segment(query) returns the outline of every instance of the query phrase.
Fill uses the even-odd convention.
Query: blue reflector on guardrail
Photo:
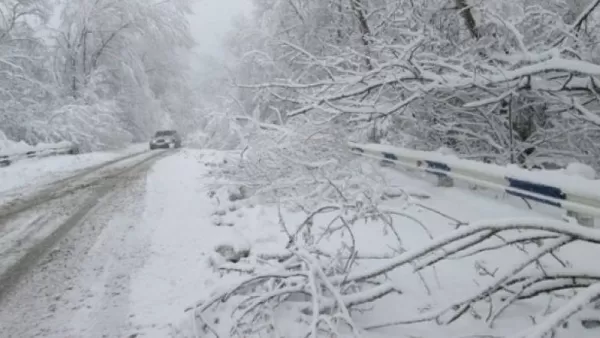
[[[382,153],[382,154],[385,159],[394,160],[398,160],[397,156],[391,153],[383,152]]]
[[[381,162],[382,165],[389,166],[394,166],[394,162],[392,161],[398,160],[397,156],[391,153],[383,152],[382,153],[382,154],[384,158]]]
[[[438,176],[443,176],[441,177],[448,176],[444,173],[440,173],[439,171],[445,171],[450,173],[451,169],[447,164],[440,162],[435,161],[425,160],[426,165],[427,164],[428,168],[434,169],[436,171],[431,171],[426,169],[425,171],[435,175]]]
[[[451,171],[451,168],[447,165],[445,163],[433,161],[426,160],[425,162],[427,163],[428,167],[429,167],[436,170],[447,171]]]
[[[535,194],[544,196],[559,200],[566,200],[566,195],[561,189],[554,187],[546,185],[513,178],[507,176],[506,179],[509,183],[509,187],[512,188],[530,192]],[[516,196],[533,200],[553,206],[560,207],[561,205],[558,201],[550,201],[546,199],[524,193],[507,190],[506,191],[508,194]]]

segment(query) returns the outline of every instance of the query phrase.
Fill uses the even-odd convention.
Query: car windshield
[[[157,131],[155,135],[155,137],[166,136],[171,136],[175,135],[176,132],[174,131]]]

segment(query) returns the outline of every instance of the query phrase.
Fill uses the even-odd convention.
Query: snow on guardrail
[[[563,170],[551,171],[531,171],[512,166],[501,166],[462,159],[455,156],[432,152],[412,150],[377,144],[361,144],[349,142],[349,146],[352,153],[371,158],[388,161],[408,168],[421,170],[436,175],[440,186],[452,186],[454,179],[467,182],[513,195],[564,209],[570,212],[579,219],[580,215],[600,217],[600,180],[596,180],[592,169],[575,173]],[[583,222],[590,224],[589,220]]]
[[[73,143],[69,142],[63,142],[48,144],[44,143],[40,143],[35,146],[29,145],[23,142],[11,142],[5,141],[0,144],[0,167],[5,167],[17,161],[27,158],[39,158],[58,155],[69,154],[77,154],[79,151],[78,147]]]

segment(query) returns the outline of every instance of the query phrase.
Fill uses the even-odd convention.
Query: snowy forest
[[[418,194],[390,187],[387,179],[348,152],[348,141],[391,145],[409,149],[439,151],[490,164],[518,166],[525,169],[557,169],[576,162],[600,169],[600,0],[255,0],[252,15],[237,18],[224,44],[229,58],[214,61],[210,74],[193,74],[191,64],[202,61],[193,56],[194,41],[189,28],[191,0],[2,0],[0,10],[0,138],[30,142],[74,141],[85,151],[113,148],[132,142],[144,142],[157,128],[169,125],[193,137],[205,148],[236,151],[236,158],[210,170],[210,178],[236,183],[224,200],[266,203],[279,208],[277,224],[288,242],[287,251],[262,256],[251,263],[232,261],[215,268],[219,273],[244,276],[234,286],[190,307],[197,335],[221,337],[301,337],[377,337],[380,329],[396,337],[513,337],[517,338],[599,337],[600,275],[595,260],[578,259],[585,250],[599,249],[599,231],[557,220],[515,219],[467,223],[430,209],[455,228],[441,236],[430,235],[435,223],[407,217],[406,208],[422,205]],[[361,224],[384,236],[386,255],[364,254],[355,244]],[[407,240],[397,230],[404,222],[418,225],[432,241],[416,250],[406,250]],[[468,291],[450,276],[468,274],[451,270],[459,260],[480,277]],[[291,214],[304,216],[296,225],[286,217]]]
[[[255,1],[255,17],[239,21],[229,40],[230,49],[239,62],[230,69],[231,80],[236,88],[222,104],[217,110],[231,119],[249,119],[272,125],[291,125],[309,130],[331,126],[331,130],[357,140],[393,144],[422,149],[450,148],[466,157],[496,163],[517,163],[529,167],[550,162],[558,165],[573,159],[596,166],[600,165],[598,147],[599,127],[597,85],[598,63],[597,1],[578,0],[460,1],[439,0],[421,1],[360,0],[290,1]]]
[[[226,63],[220,79],[210,77],[202,84],[190,76],[193,42],[188,25],[191,1],[114,1],[6,0],[1,4],[0,40],[3,84],[0,117],[3,133],[10,139],[30,142],[66,140],[81,143],[85,149],[97,149],[132,140],[141,140],[165,121],[182,129],[204,128],[208,135],[222,135],[215,145],[232,147],[247,143],[248,121],[312,130],[317,126],[336,126],[331,130],[357,140],[395,144],[424,149],[450,148],[466,157],[497,163],[513,162],[528,166],[576,160],[599,166],[596,142],[598,135],[597,58],[596,1],[579,0],[527,1],[389,1],[385,0],[331,1],[254,1],[254,16],[239,19],[226,44],[235,61]],[[222,128],[228,130],[230,138],[223,136]]]
[[[600,94],[599,38],[600,0],[511,0],[489,1],[467,0],[255,0],[254,17],[239,19],[226,44],[235,57],[222,80],[229,90],[213,96],[220,98],[206,108],[202,126],[214,147],[243,149],[240,161],[221,173],[272,203],[291,206],[307,217],[296,225],[288,224],[280,212],[279,224],[289,238],[290,254],[276,257],[281,265],[233,266],[222,268],[233,273],[250,273],[246,280],[204,302],[195,309],[205,334],[218,336],[220,324],[211,325],[211,311],[229,302],[235,320],[230,335],[242,337],[275,335],[282,319],[295,309],[311,319],[289,319],[297,337],[377,337],[376,330],[390,328],[393,336],[420,337],[593,337],[598,327],[598,268],[573,268],[589,262],[576,255],[598,245],[598,233],[582,227],[564,228],[565,223],[516,218],[502,222],[484,221],[461,228],[461,221],[455,220],[457,230],[415,250],[407,251],[393,225],[416,221],[427,232],[432,224],[408,218],[403,208],[420,203],[410,192],[390,192],[385,182],[364,171],[348,154],[347,140],[423,150],[442,150],[465,158],[500,165],[513,164],[525,168],[560,168],[575,161],[600,168]],[[419,291],[429,298],[439,276],[436,272],[455,261],[470,262],[482,279],[473,290],[442,290],[444,302],[420,302]],[[364,221],[398,242],[387,246],[395,252],[391,258],[367,256],[356,247],[357,226]],[[407,273],[418,277],[423,285],[409,287],[410,296],[397,284],[407,284]],[[405,205],[385,205],[390,196],[408,196]],[[343,247],[334,250],[329,238],[345,238]],[[378,315],[368,315],[373,302],[386,309]],[[509,263],[510,252],[522,251],[526,255]],[[488,334],[474,334],[483,322]],[[530,299],[536,306],[525,310],[521,306]],[[446,271],[445,283],[452,285],[452,272]],[[494,255],[506,257],[506,262],[492,259]],[[482,254],[489,259],[474,259]]]
[[[144,0],[109,1],[87,0],[3,0],[0,5],[0,80],[3,84],[0,94],[0,130],[7,139],[35,144],[39,142],[73,141],[85,151],[121,146],[126,142],[145,140],[154,129],[166,123],[185,129],[197,113],[189,72],[193,42],[188,26],[189,0],[164,1]]]

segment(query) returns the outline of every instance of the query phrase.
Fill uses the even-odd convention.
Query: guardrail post
[[[430,161],[424,160],[426,161],[417,161],[417,167],[426,167],[425,171],[431,173],[437,177],[437,187],[454,187],[454,179],[448,175],[443,172],[450,172],[450,167],[443,163],[435,161]]]
[[[596,180],[597,175],[594,169],[590,166],[580,163],[575,162],[569,164],[566,169],[566,171],[569,175],[591,180]],[[592,216],[572,211],[567,211],[567,216],[574,218],[581,226],[593,228],[595,227],[595,218]]]
[[[438,187],[453,187],[454,185],[454,179],[447,175],[442,175],[440,174],[436,176],[438,177],[437,184]]]
[[[594,228],[595,226],[595,220],[593,216],[589,216],[585,215],[572,211],[567,211],[567,216],[570,217],[574,218],[578,223],[579,224],[586,227]]]

